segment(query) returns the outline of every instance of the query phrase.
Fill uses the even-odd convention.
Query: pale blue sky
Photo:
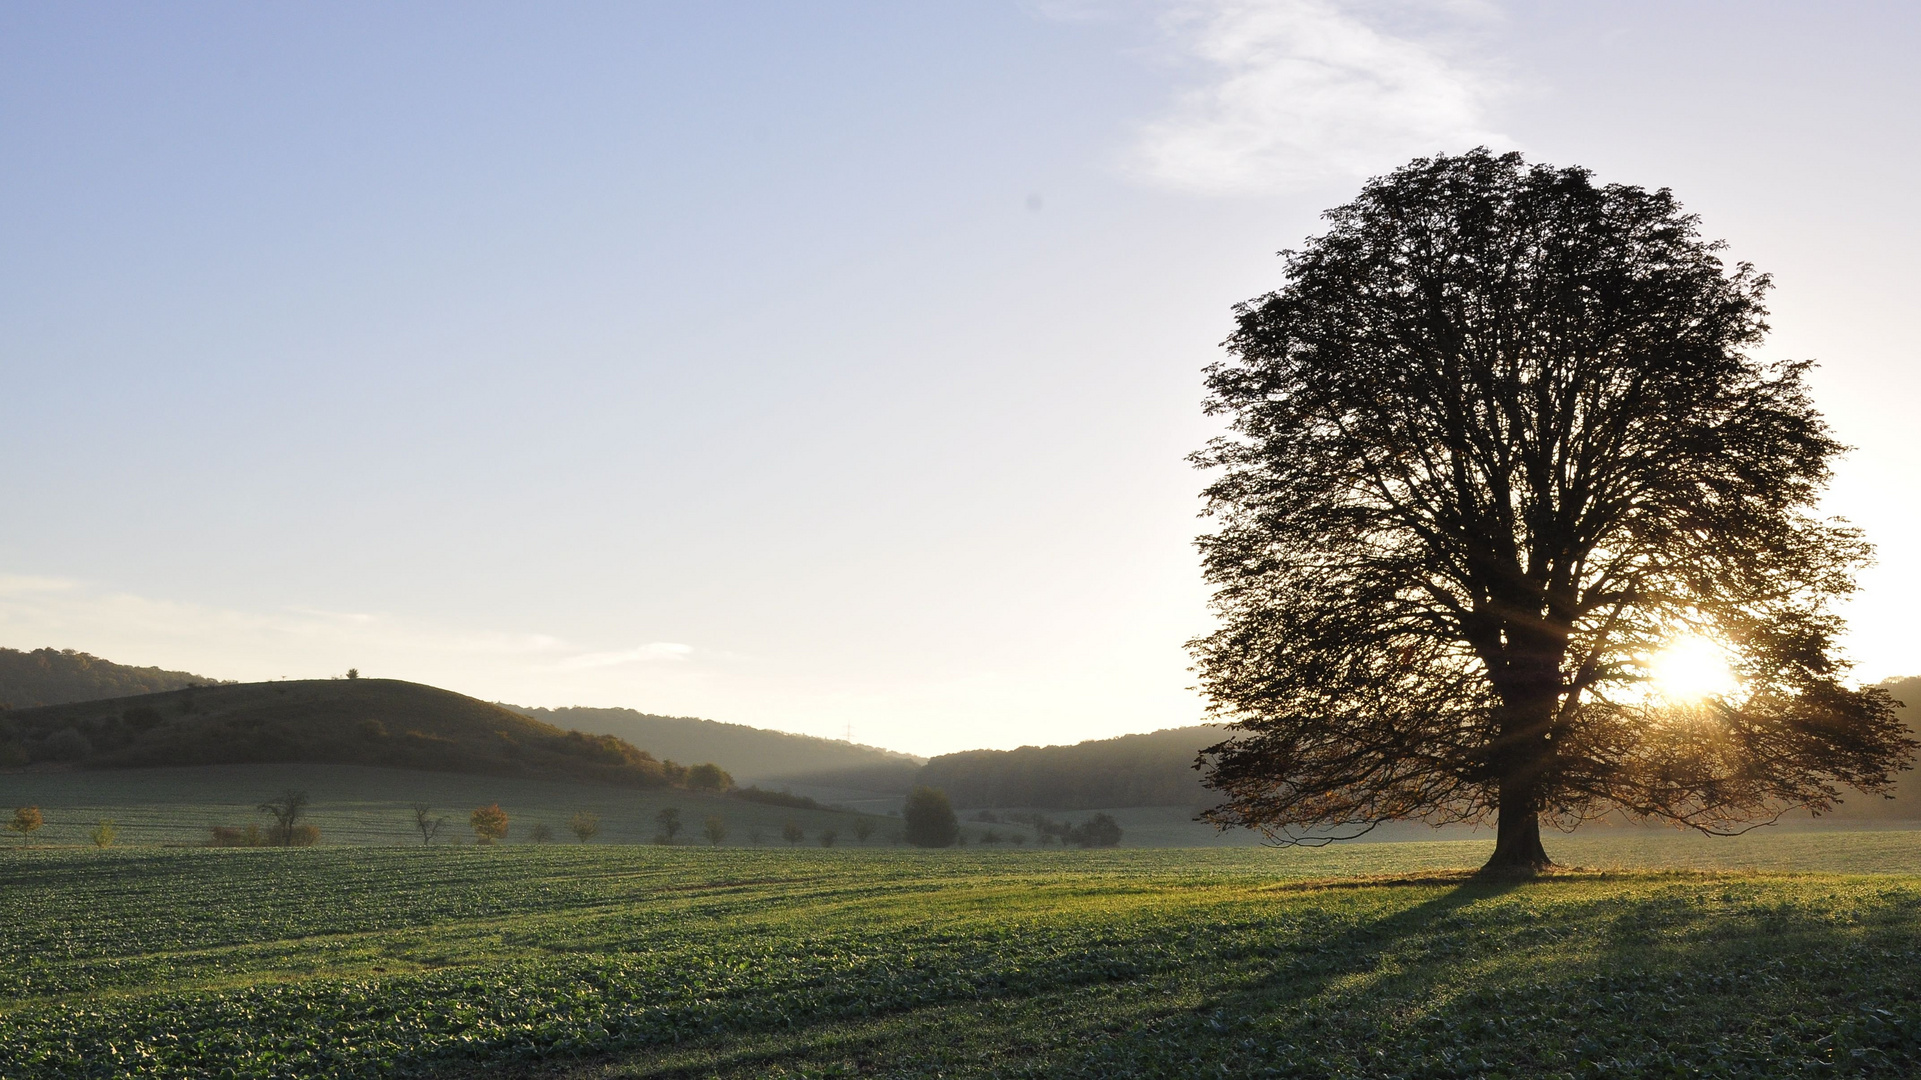
[[[1671,186],[1733,250],[1776,274],[1774,355],[1820,357],[1819,400],[1855,452],[1831,499],[1881,546],[1851,641],[1864,678],[1921,672],[1910,614],[1921,601],[1919,378],[1906,317],[1921,283],[1913,196],[1921,87],[1911,56],[1921,22],[1909,5],[1080,2],[1019,4],[15,5],[0,9],[0,507],[0,645],[66,647],[235,678],[326,676],[349,666],[525,704],[624,705],[854,738],[922,753],[1101,736],[1195,721],[1181,641],[1207,626],[1192,547],[1198,478],[1180,460],[1206,436],[1197,373],[1228,329],[1228,307],[1279,282],[1273,252],[1314,230],[1316,213],[1407,156],[1487,142],[1626,182]]]

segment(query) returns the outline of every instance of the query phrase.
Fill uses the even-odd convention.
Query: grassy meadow
[[[85,1076],[1050,1077],[1189,1076],[1438,1077],[1911,1076],[1921,1065],[1921,832],[1767,833],[1715,845],[1664,832],[1561,838],[1551,848],[1562,862],[1595,868],[1519,885],[1475,884],[1462,873],[1486,855],[1485,841],[1363,844],[1319,850],[990,851],[673,849],[648,846],[364,847],[246,850],[12,848],[0,855],[0,1075],[13,1078]]]

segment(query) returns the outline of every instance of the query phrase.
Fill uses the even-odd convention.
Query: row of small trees
[[[6,825],[7,830],[16,833],[24,843],[45,824],[44,816],[38,806],[23,806],[15,809],[13,816]],[[112,846],[117,838],[116,822],[112,819],[104,819],[96,823],[88,837],[95,846],[103,848]]]
[[[272,817],[272,824],[263,832],[256,824],[240,828],[215,826],[210,843],[214,846],[311,846],[319,841],[319,828],[302,821],[312,801],[306,791],[291,790],[258,805],[257,810]],[[964,842],[957,819],[944,792],[921,786],[910,795],[903,813],[906,829],[894,838],[922,847],[947,847]],[[1076,827],[1041,819],[1034,822],[1043,838],[1058,834],[1061,843],[1077,843],[1083,846],[1114,846],[1120,839],[1120,828],[1110,816],[1100,814]],[[478,844],[489,845],[507,838],[510,816],[496,802],[474,809],[467,818]],[[448,825],[448,818],[436,815],[431,804],[412,803],[413,824],[425,845],[436,841]],[[684,827],[679,807],[667,806],[656,812],[656,844],[675,845]],[[18,807],[6,828],[25,840],[45,824],[38,806]],[[600,817],[582,810],[571,817],[567,827],[582,844],[600,833]],[[709,815],[702,824],[701,834],[711,846],[719,846],[730,835],[729,823],[720,815]],[[110,818],[97,824],[90,837],[98,847],[112,846],[116,837],[115,824]],[[849,826],[854,838],[864,846],[875,833],[875,820],[862,815]],[[790,819],[782,824],[781,838],[796,847],[807,838],[801,824]],[[556,834],[547,823],[535,823],[528,834],[535,843],[553,842]],[[834,847],[841,837],[838,829],[821,829],[816,838],[821,847]],[[989,829],[982,842],[998,843],[1000,836]],[[757,847],[764,837],[757,828],[750,836]]]

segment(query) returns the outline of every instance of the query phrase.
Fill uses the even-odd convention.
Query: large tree
[[[1204,494],[1218,530],[1200,540],[1220,629],[1192,643],[1203,691],[1234,735],[1202,755],[1206,779],[1225,796],[1209,819],[1296,843],[1350,836],[1387,820],[1497,821],[1492,870],[1530,871],[1551,865],[1539,838],[1542,818],[1563,826],[1613,811],[1714,832],[1733,832],[1793,808],[1830,809],[1844,786],[1883,794],[1915,748],[1884,693],[1844,686],[1833,605],[1870,552],[1857,532],[1812,510],[1840,450],[1806,393],[1807,363],[1764,363],[1752,354],[1764,333],[1766,277],[1744,263],[1729,268],[1668,191],[1596,184],[1586,169],[1549,167],[1483,151],[1419,160],[1367,184],[1356,201],[1327,213],[1327,231],[1285,255],[1284,286],[1239,307],[1227,358],[1207,369],[1208,409],[1230,427],[1194,459],[1216,473]],[[1650,658],[1683,639],[1725,656],[1738,685],[1687,700],[1650,680]]]

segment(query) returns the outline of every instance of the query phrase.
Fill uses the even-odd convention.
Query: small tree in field
[[[585,843],[597,835],[600,829],[600,820],[598,816],[590,812],[582,811],[573,815],[569,823],[569,827],[580,843]]]
[[[1729,268],[1668,191],[1594,183],[1590,174],[1482,151],[1414,161],[1327,214],[1328,231],[1287,256],[1282,288],[1238,307],[1227,359],[1207,369],[1208,410],[1231,428],[1193,459],[1216,473],[1205,494],[1218,530],[1200,541],[1220,629],[1191,644],[1202,689],[1235,735],[1203,753],[1204,778],[1225,797],[1206,817],[1221,826],[1253,827],[1284,843],[1326,843],[1395,819],[1496,824],[1489,873],[1531,873],[1550,866],[1539,824],[1571,825],[1612,812],[1727,835],[1798,809],[1831,810],[1843,786],[1885,794],[1915,748],[1885,692],[1844,686],[1833,601],[1849,593],[1870,548],[1846,523],[1816,517],[1817,501],[1841,448],[1810,400],[1806,364],[1758,360],[1769,278],[1744,264]],[[1663,656],[1712,656],[1693,679],[1662,679]]]
[[[26,806],[17,808],[7,828],[21,836],[23,842],[44,824],[42,813],[37,806]]]
[[[298,820],[304,813],[310,801],[308,793],[300,790],[288,790],[277,799],[265,801],[257,807],[258,811],[269,814],[274,820],[274,824],[269,830],[270,839],[278,846],[295,846],[303,834],[299,831]]]
[[[655,843],[671,846],[682,827],[679,808],[670,806],[662,809],[655,814],[658,830]]]
[[[823,848],[832,847],[836,842],[838,838],[838,832],[832,828],[822,829],[818,836],[818,842]]]
[[[117,837],[116,823],[111,819],[104,819],[96,824],[89,834],[90,841],[98,848],[105,848],[113,845]]]
[[[861,817],[856,820],[852,827],[853,832],[858,842],[864,846],[873,834],[875,830],[875,824],[871,818]]]
[[[796,821],[788,820],[782,825],[782,836],[791,846],[796,845],[804,839],[805,835],[803,828]]]
[[[476,843],[483,845],[488,845],[505,838],[509,830],[509,817],[496,803],[475,809],[470,815],[470,825],[476,835]]]
[[[411,808],[414,815],[415,826],[421,835],[423,844],[430,844],[446,824],[446,818],[433,816],[431,805],[416,802]]]
[[[717,815],[710,815],[704,820],[703,831],[711,846],[718,846],[728,836],[728,827],[725,819]]]
[[[551,826],[544,822],[538,822],[531,829],[529,835],[530,840],[537,844],[552,843],[556,835]]]
[[[913,789],[906,802],[903,812],[906,842],[921,847],[952,847],[961,840],[959,825],[947,795],[941,790],[925,786],[920,786]]]

